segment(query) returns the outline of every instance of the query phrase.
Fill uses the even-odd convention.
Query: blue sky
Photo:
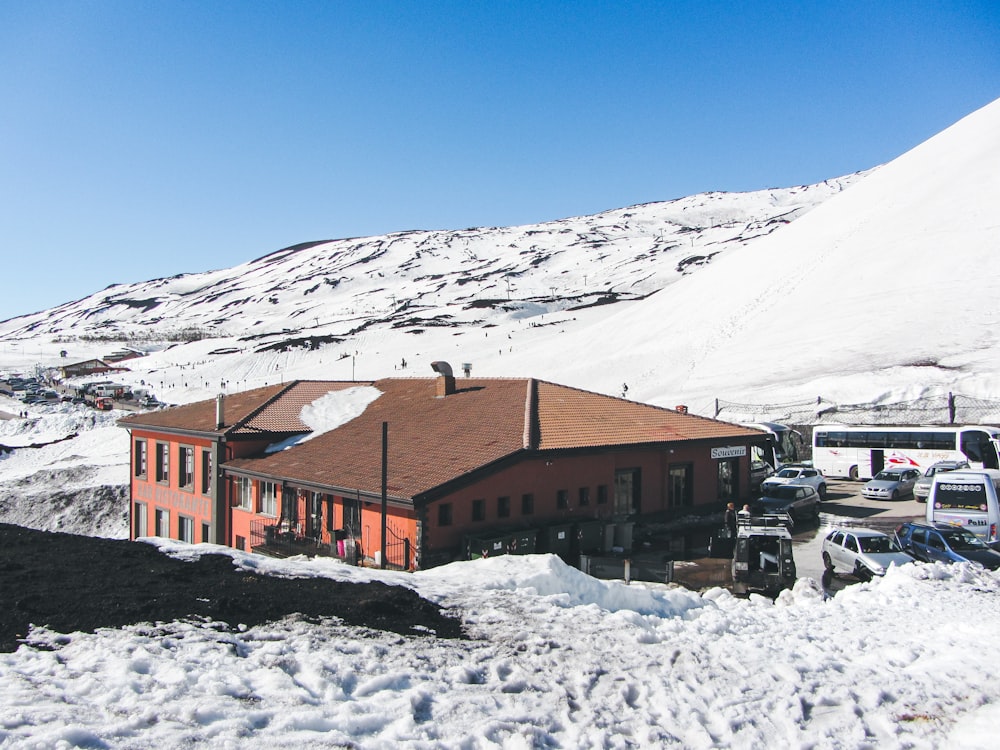
[[[397,231],[533,223],[712,190],[743,191],[816,182],[889,161],[1000,95],[1000,3],[984,2],[417,2],[252,2],[0,0],[0,240],[7,280],[0,295],[0,320],[80,298],[109,285],[231,266],[294,243]]]

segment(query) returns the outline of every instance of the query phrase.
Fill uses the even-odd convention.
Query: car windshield
[[[890,537],[872,536],[870,537],[859,537],[859,541],[862,552],[869,553],[879,553],[900,552],[899,546]]]
[[[986,546],[978,537],[968,532],[960,530],[950,530],[941,532],[950,547],[954,550],[965,550],[980,549]]]
[[[794,478],[798,476],[799,472],[795,469],[783,469],[778,472],[776,476],[782,478]]]
[[[767,495],[764,499],[791,500],[795,499],[799,488],[793,485],[779,485],[779,486],[768,488]]]
[[[884,481],[898,481],[902,478],[899,472],[891,471],[881,471],[876,475],[875,480]]]

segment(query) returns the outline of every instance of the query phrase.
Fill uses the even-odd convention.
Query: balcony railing
[[[347,552],[347,545],[338,545],[335,540],[332,544],[319,537],[299,534],[286,522],[279,520],[255,520],[251,522],[250,539],[251,551],[275,557],[286,557],[298,555],[336,557],[352,563],[356,563]]]
[[[320,537],[303,535],[296,532],[293,525],[281,519],[259,519],[251,522],[250,537],[250,549],[254,552],[275,557],[287,557],[295,555],[320,556],[337,558],[353,565],[365,565],[361,540],[350,535],[340,528],[332,531],[333,542],[326,541]],[[412,563],[411,541],[400,535],[390,525],[387,538],[386,567],[399,570],[408,570]],[[370,558],[368,565],[374,560],[377,565],[381,562],[380,558]]]

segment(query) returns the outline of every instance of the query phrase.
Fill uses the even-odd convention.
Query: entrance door
[[[738,473],[739,460],[735,458],[730,459],[720,459],[718,465],[718,500],[737,500],[739,488]]]
[[[688,507],[693,506],[693,465],[689,463],[682,464],[671,464],[668,471],[668,503],[671,508]]]
[[[360,538],[360,500],[352,498],[344,498],[343,505],[343,518],[342,527],[347,537],[356,538]]]
[[[613,511],[614,515],[629,515],[640,512],[640,490],[641,486],[639,469],[615,470],[615,491]]]
[[[281,518],[286,521],[290,528],[294,528],[298,519],[298,512],[297,493],[292,487],[283,486],[281,489]]]
[[[309,505],[306,516],[306,536],[311,538],[320,539],[322,536],[323,523],[322,525],[323,511],[322,493],[317,492],[311,492],[308,501]]]
[[[871,449],[871,476],[873,477],[879,473],[884,467],[884,450],[880,449]]]
[[[147,518],[147,506],[143,503],[134,503],[134,519],[133,538],[145,537],[148,535]]]

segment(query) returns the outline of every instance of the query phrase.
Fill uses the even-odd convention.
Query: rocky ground
[[[338,618],[348,624],[415,636],[431,632],[440,637],[463,638],[460,622],[407,588],[376,583],[347,583],[318,578],[300,579],[272,577],[234,568],[230,557],[216,554],[203,555],[195,562],[178,561],[146,543],[40,531],[0,523],[0,652],[15,651],[34,623],[64,633],[191,618],[205,618],[231,625],[254,626],[297,613],[309,618]]]

